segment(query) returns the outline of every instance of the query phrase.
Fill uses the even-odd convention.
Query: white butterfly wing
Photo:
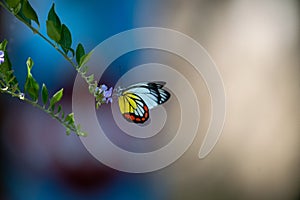
[[[149,83],[140,83],[129,86],[124,92],[128,92],[133,93],[137,95],[141,98],[142,98],[145,103],[148,107],[150,109],[151,109],[165,102],[169,99],[170,95],[166,90],[162,89],[162,88],[165,83],[166,82],[151,82]]]

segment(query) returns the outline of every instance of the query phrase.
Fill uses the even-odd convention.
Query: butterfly
[[[120,86],[117,90],[118,102],[120,111],[123,117],[129,122],[140,124],[146,122],[149,118],[149,111],[153,108],[166,102],[170,97],[170,93],[163,88],[166,82],[158,81],[153,82],[143,82],[131,85],[129,87],[121,89]]]

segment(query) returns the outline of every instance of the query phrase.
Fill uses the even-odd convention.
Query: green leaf
[[[83,46],[80,42],[77,46],[76,51],[76,60],[78,65],[79,65],[81,57],[84,55],[85,55],[85,51]]]
[[[13,84],[10,89],[12,91],[10,92],[16,93],[16,91],[17,91],[21,92],[20,91],[18,83],[14,84]]]
[[[52,112],[53,113],[55,109],[55,104],[51,105],[50,104],[50,109]]]
[[[26,18],[27,18],[36,22],[38,26],[40,26],[39,22],[38,17],[35,11],[32,7],[28,1],[29,0],[23,0],[22,12]]]
[[[6,48],[8,41],[6,39],[4,40],[0,43],[0,50],[5,51],[6,49]]]
[[[60,41],[61,37],[61,28],[56,27],[54,22],[52,21],[47,20],[46,22],[47,34],[51,39],[58,43]]]
[[[14,82],[15,78],[13,75],[7,82],[8,84],[12,84]],[[13,70],[9,71],[11,72],[7,72],[13,74]]]
[[[86,137],[87,135],[87,133],[83,132],[81,129],[81,127],[79,123],[76,128],[76,133],[79,137],[80,136]]]
[[[37,16],[35,12],[31,6],[27,1],[28,0],[21,0],[18,6],[13,10],[14,14],[18,16],[21,21],[28,25],[31,25],[31,18],[33,18],[33,19],[38,25],[39,26],[38,20]],[[24,10],[25,12],[22,11]]]
[[[97,102],[96,105],[96,109],[99,109],[100,105],[101,107],[101,102]]]
[[[87,54],[83,55],[80,59],[79,65],[80,67],[86,64],[89,60],[93,52],[92,50],[91,52],[90,52]]]
[[[48,14],[48,18],[46,18],[50,21],[53,21],[55,25],[55,26],[60,27],[61,27],[61,23],[59,18],[55,11],[55,4],[53,3],[51,8]]]
[[[5,1],[9,7],[10,8],[15,9],[17,7],[21,0],[5,0]]]
[[[74,113],[71,113],[67,115],[64,121],[68,123],[69,124],[74,124],[75,120],[74,119]]]
[[[95,88],[97,88],[92,85],[89,85],[89,92],[92,94],[96,93],[95,92]]]
[[[92,83],[94,80],[94,74],[91,75],[87,77],[87,81],[88,83]]]
[[[68,28],[64,23],[62,26],[60,39],[59,43],[61,46],[64,52],[67,54],[70,49],[70,48],[72,44],[72,40],[71,33]]]
[[[4,58],[3,56],[4,62],[1,63],[0,68],[0,81],[4,83],[5,83],[5,86],[3,87],[9,87],[13,90],[16,91],[20,91],[17,80],[12,69],[12,66],[7,53],[6,51],[7,43],[8,43],[7,40],[5,40],[0,43],[0,50],[4,52]]]
[[[48,36],[56,42],[58,43],[60,41],[61,37],[61,32],[62,28],[60,20],[55,11],[55,4],[53,3],[51,8],[49,12],[48,13],[48,20],[46,21],[47,31]]]
[[[81,67],[80,70],[83,75],[85,75],[86,74],[88,70],[88,66],[85,65]]]
[[[63,95],[63,87],[62,89],[55,93],[53,96],[50,100],[50,107],[54,106],[54,104],[55,104],[59,101],[60,101]]]
[[[29,57],[26,63],[27,65],[27,76],[25,84],[25,92],[27,92],[31,98],[35,101],[38,99],[39,88],[39,84],[37,82],[33,77],[31,73],[31,69],[32,69],[34,63],[33,62],[31,58]]]
[[[70,135],[71,134],[71,130],[68,128],[66,128],[66,135]]]
[[[48,101],[48,91],[45,84],[43,84],[42,87],[42,99],[44,106]]]
[[[29,75],[31,72],[31,70],[34,64],[33,60],[29,57],[26,62],[28,73]]]
[[[21,12],[18,12],[17,16],[19,16],[21,21],[26,24],[31,25],[31,20],[24,16],[25,15]]]
[[[22,5],[20,2],[17,6],[17,8],[16,6],[13,10],[13,14],[16,15],[20,12]]]
[[[17,14],[21,9],[22,5],[21,0],[6,0],[4,1],[8,4],[7,5],[14,15],[18,15]]]
[[[33,75],[28,75],[26,79],[25,86],[25,90],[29,95],[32,99],[32,100],[36,101],[38,98],[39,89],[39,85],[36,80],[31,76]]]
[[[57,114],[59,114],[62,109],[62,107],[63,106],[59,105],[58,106]]]
[[[62,109],[62,113],[61,118],[64,119],[65,114],[63,110]]]
[[[77,132],[77,135],[80,136],[86,137],[87,135],[87,133],[82,131]]]

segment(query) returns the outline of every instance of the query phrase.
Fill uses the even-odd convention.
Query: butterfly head
[[[111,96],[115,97],[118,97],[122,95],[124,89],[123,89],[119,86],[117,87],[113,90],[113,95]]]

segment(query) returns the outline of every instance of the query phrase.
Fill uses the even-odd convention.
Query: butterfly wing
[[[118,99],[119,105],[120,110],[125,119],[131,122],[138,123],[144,123],[149,117],[149,110],[167,101],[170,97],[170,93],[166,90],[162,89],[166,82],[144,82],[142,83],[134,84],[125,89],[123,89],[121,94]]]
[[[162,88],[167,83],[163,82],[146,82],[144,83],[140,83],[132,85],[126,89],[126,92],[134,93],[144,100],[144,101],[150,110],[151,109],[167,101],[170,97],[170,93]]]
[[[124,92],[123,95],[119,96],[118,99],[118,100],[120,111],[125,119],[130,122],[139,123],[144,123],[149,117],[149,110],[147,106],[143,100],[138,96],[132,93],[128,92]]]

